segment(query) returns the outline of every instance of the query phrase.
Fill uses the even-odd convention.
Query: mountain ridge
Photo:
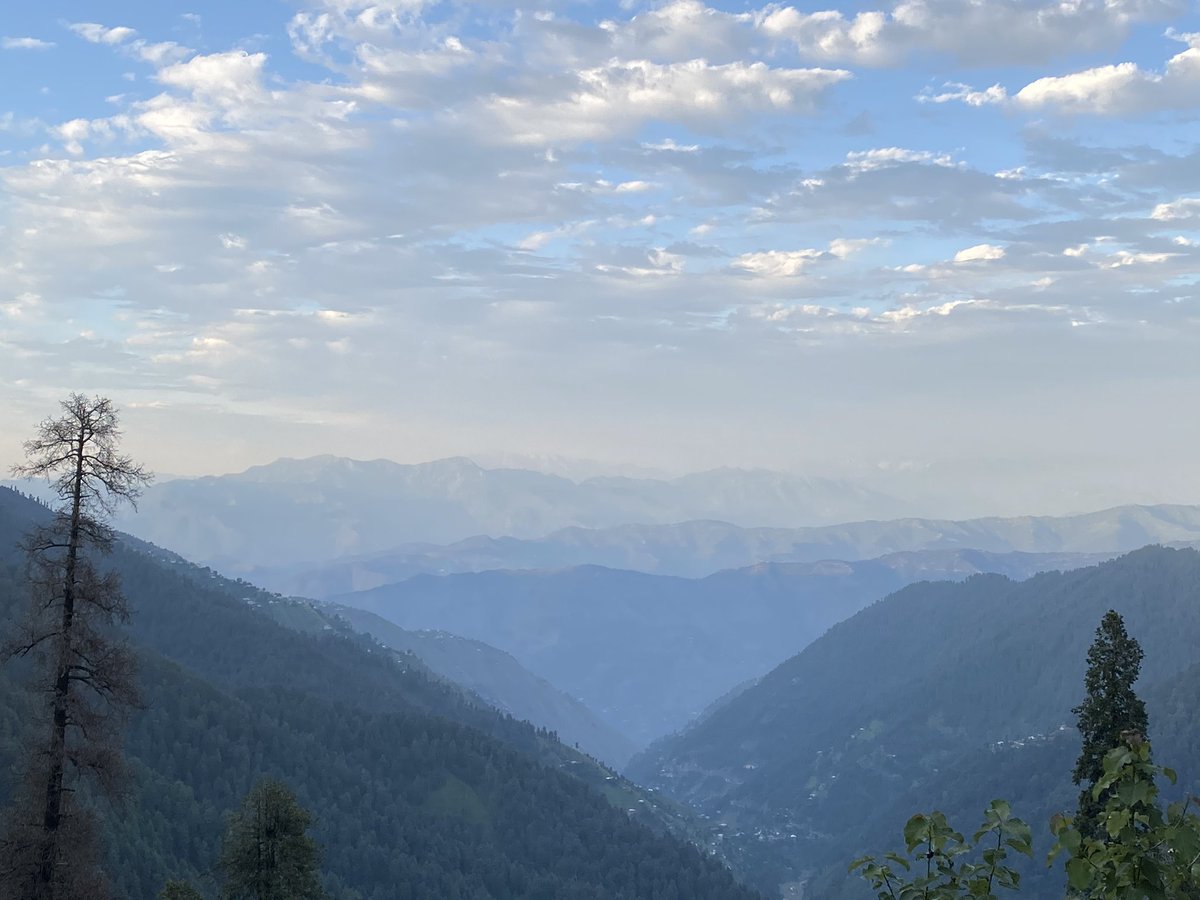
[[[598,529],[573,527],[557,530],[540,539],[476,536],[442,546],[423,541],[375,554],[352,556],[316,565],[255,569],[251,574],[262,583],[283,593],[322,597],[378,587],[419,574],[449,574],[496,569],[537,569],[592,564],[653,574],[700,577],[761,562],[796,563],[835,559],[857,561],[916,551],[954,550],[999,553],[1072,553],[1120,554],[1151,543],[1184,544],[1200,541],[1200,506],[1180,505],[1119,506],[1071,517],[991,517],[970,520],[886,519],[792,529],[759,527],[747,528],[709,519],[664,525],[627,525]]]
[[[486,468],[463,456],[410,465],[382,459],[362,461],[328,455],[303,459],[285,458],[232,474],[170,481],[147,488],[137,514],[124,516],[119,523],[123,529],[199,561],[243,573],[239,566],[291,565],[356,553],[375,552],[413,541],[448,543],[484,534],[537,538],[566,526],[603,527],[632,522],[665,523],[716,517],[752,526],[844,521],[870,513],[888,514],[902,511],[896,500],[851,482],[760,470],[718,469],[671,478],[604,475],[578,480],[526,469]],[[268,521],[277,522],[277,534],[265,530]]]

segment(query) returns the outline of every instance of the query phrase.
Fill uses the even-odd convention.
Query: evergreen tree
[[[1087,837],[1098,834],[1098,819],[1108,800],[1107,792],[1094,793],[1093,787],[1104,777],[1104,758],[1113,747],[1122,744],[1125,735],[1147,736],[1148,720],[1144,705],[1132,688],[1139,675],[1143,652],[1137,641],[1128,635],[1122,617],[1110,609],[1103,618],[1088,653],[1088,667],[1085,678],[1086,699],[1073,709],[1082,738],[1082,748],[1073,772],[1073,783],[1083,786],[1079,799],[1076,824]]]
[[[13,468],[15,476],[46,478],[59,500],[51,521],[28,535],[25,543],[33,598],[27,617],[0,651],[0,658],[29,657],[37,664],[32,686],[39,700],[36,728],[46,728],[34,738],[26,756],[24,781],[8,814],[0,845],[0,894],[34,900],[96,900],[107,893],[98,865],[101,855],[89,811],[78,800],[77,774],[88,773],[103,788],[112,788],[120,768],[119,726],[136,700],[132,654],[113,634],[112,625],[128,620],[128,610],[115,573],[98,571],[96,557],[112,548],[113,534],[105,521],[119,502],[134,502],[150,476],[130,458],[119,453],[118,415],[109,399],[73,394],[61,404],[63,415],[42,421],[34,438],[24,443],[27,464]]]
[[[203,900],[202,896],[189,882],[177,880],[169,880],[158,895],[158,900]]]
[[[325,897],[318,875],[318,847],[306,832],[313,819],[284,784],[265,778],[252,788],[240,810],[231,815],[223,844],[220,865],[225,881],[221,896],[226,900],[318,900]]]

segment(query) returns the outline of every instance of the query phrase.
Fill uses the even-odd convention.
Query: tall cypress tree
[[[1083,786],[1079,799],[1077,817],[1078,827],[1084,834],[1094,836],[1099,832],[1098,819],[1108,796],[1092,797],[1092,788],[1103,775],[1103,761],[1106,754],[1121,742],[1123,733],[1131,732],[1146,736],[1148,723],[1145,707],[1132,688],[1139,675],[1143,652],[1138,642],[1127,633],[1123,619],[1116,611],[1109,610],[1102,619],[1088,653],[1088,667],[1085,679],[1086,696],[1082,703],[1073,709],[1082,738],[1082,748],[1073,772],[1073,783]]]

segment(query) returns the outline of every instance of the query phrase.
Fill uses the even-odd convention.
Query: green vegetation
[[[157,897],[157,900],[203,900],[202,896],[193,886],[186,882],[177,880],[169,880]]]
[[[1191,801],[1170,803],[1164,810],[1158,802],[1158,778],[1176,783],[1175,771],[1152,764],[1150,744],[1134,735],[1106,755],[1102,764],[1102,774],[1091,790],[1093,800],[1105,799],[1098,820],[1101,827],[1098,834],[1062,816],[1052,821],[1052,829],[1058,839],[1050,859],[1064,851],[1069,854],[1066,867],[1070,891],[1078,896],[1116,900],[1133,897],[1154,900],[1186,900],[1200,896],[1200,817],[1188,809]]]
[[[326,896],[319,882],[317,845],[307,831],[312,822],[312,816],[299,805],[294,795],[279,781],[264,778],[254,786],[239,809],[231,815],[222,846],[219,867],[223,877],[221,900],[322,900]]]
[[[1137,641],[1128,636],[1122,617],[1113,610],[1108,610],[1096,632],[1096,637],[1088,652],[1088,666],[1085,678],[1086,697],[1082,703],[1073,709],[1082,738],[1082,748],[1072,775],[1074,784],[1084,784],[1078,801],[1077,824],[1084,833],[1095,836],[1101,829],[1100,817],[1108,798],[1108,792],[1094,792],[1093,787],[1103,778],[1106,754],[1117,745],[1123,733],[1134,733],[1144,736],[1148,734],[1148,719],[1144,703],[1134,692],[1133,685],[1139,676],[1143,652]]]
[[[880,900],[898,900],[918,897],[922,900],[947,900],[992,898],[996,889],[1016,890],[1020,883],[1020,873],[1006,864],[1009,850],[1032,857],[1032,835],[1028,824],[1012,815],[1011,807],[1005,800],[995,800],[989,806],[982,824],[969,841],[951,827],[943,813],[918,814],[909,819],[903,831],[907,856],[892,852],[887,853],[882,861],[870,856],[855,860],[850,867],[870,883]]]
[[[130,897],[155,897],[170,879],[187,881],[209,896],[216,892],[211,872],[227,816],[261,777],[284,779],[313,818],[312,835],[322,850],[323,888],[341,900],[508,900],[752,900],[719,863],[673,837],[645,827],[656,819],[611,807],[598,792],[614,775],[540,731],[489,709],[366,638],[333,629],[306,633],[284,628],[260,611],[272,598],[244,583],[229,581],[135,542],[116,546],[112,555],[134,614],[130,630],[140,662],[143,709],[131,719],[125,743],[130,772],[128,798],[121,804],[101,802],[109,872],[117,894]],[[44,508],[0,489],[0,621],[9,621],[26,589],[18,559],[6,551]],[[0,669],[0,767],[7,767],[25,721],[20,671]]]
[[[1152,764],[1149,742],[1134,733],[1103,757],[1100,774],[1088,793],[1100,804],[1096,821],[1055,816],[1049,825],[1056,841],[1048,856],[1047,865],[1064,856],[1068,897],[1095,900],[1190,900],[1200,894],[1200,817],[1183,802],[1171,803],[1164,809],[1158,801],[1158,778],[1175,783],[1175,772]],[[868,881],[880,900],[993,900],[997,889],[1020,891],[1021,873],[1005,864],[1009,849],[1032,858],[1031,830],[1023,821],[1012,816],[1009,803],[996,799],[989,807],[983,824],[970,841],[954,830],[942,812],[913,815],[904,828],[906,855],[889,851],[882,859],[870,856],[855,860],[850,867]]]

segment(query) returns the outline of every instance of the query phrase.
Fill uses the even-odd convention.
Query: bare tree
[[[128,620],[129,612],[115,573],[98,571],[96,558],[110,551],[115,534],[106,522],[119,503],[134,503],[152,476],[119,450],[118,414],[109,399],[73,394],[61,404],[63,415],[42,421],[34,438],[23,445],[27,463],[12,469],[15,476],[46,478],[59,499],[51,522],[34,530],[26,539],[32,600],[28,615],[3,652],[6,659],[29,657],[35,662],[33,681],[38,718],[47,730],[33,738],[26,760],[24,781],[9,813],[0,850],[0,895],[41,900],[73,900],[104,896],[105,890],[90,812],[78,797],[78,776],[89,775],[105,790],[113,790],[120,769],[119,728],[137,702],[133,657],[113,627]]]

